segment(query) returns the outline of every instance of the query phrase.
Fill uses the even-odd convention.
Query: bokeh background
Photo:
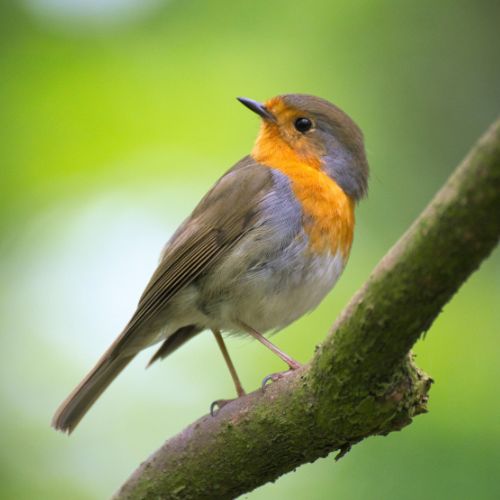
[[[162,364],[143,370],[151,351],[138,357],[107,391],[69,439],[48,427],[54,410],[125,325],[155,264],[163,243],[218,176],[250,150],[257,131],[258,119],[235,101],[237,94],[262,100],[283,92],[306,92],[326,97],[350,113],[364,130],[372,173],[370,198],[360,206],[353,255],[342,279],[320,308],[273,339],[298,360],[307,361],[341,309],[384,254],[428,202],[481,133],[497,116],[500,102],[499,1],[286,1],[24,0],[0,5],[0,499],[97,499],[109,497],[139,463],[170,436],[207,411],[211,400],[233,396],[232,384],[211,334],[201,334]],[[300,499],[500,499],[500,401],[499,394],[500,256],[497,250],[459,292],[416,348],[418,363],[436,379],[428,413],[402,432],[364,441],[337,464],[331,455],[244,496],[251,499],[295,498]],[[252,341],[233,339],[228,344],[248,390],[257,387],[264,375],[284,368],[274,356]]]

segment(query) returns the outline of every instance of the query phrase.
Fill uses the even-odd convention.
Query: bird
[[[333,287],[345,268],[352,247],[356,204],[367,195],[369,172],[362,132],[353,120],[337,106],[322,98],[304,94],[282,94],[262,102],[238,96],[239,101],[261,118],[260,129],[251,153],[240,160],[217,181],[171,237],[162,251],[159,264],[146,287],[128,324],[88,374],[60,406],[53,417],[52,427],[70,434],[101,394],[139,352],[155,344],[161,344],[148,364],[163,359],[204,330],[211,330],[229,369],[238,397],[246,395],[227,349],[222,335],[249,335],[271,350],[288,366],[288,371],[272,375],[272,381],[302,365],[281,350],[264,335],[279,331],[316,307]]]

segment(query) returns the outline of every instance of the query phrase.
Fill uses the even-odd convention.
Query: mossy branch
[[[496,246],[500,235],[500,119],[490,128],[408,231],[381,261],[360,291],[356,294],[308,365],[268,387],[265,392],[258,390],[223,407],[215,417],[205,416],[168,441],[136,470],[116,495],[116,499],[139,499],[234,498],[282,475],[301,465],[338,450],[341,457],[354,444],[371,435],[384,435],[408,425],[414,416],[426,411],[427,394],[432,380],[413,364],[409,351],[422,333],[426,331],[455,292]]]

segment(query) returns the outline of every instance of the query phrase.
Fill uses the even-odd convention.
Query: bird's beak
[[[275,123],[276,121],[276,117],[261,103],[257,101],[247,98],[241,97],[236,98],[245,106],[260,116],[265,120]]]

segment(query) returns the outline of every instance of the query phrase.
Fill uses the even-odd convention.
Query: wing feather
[[[264,197],[272,184],[272,177],[268,168],[257,163],[251,157],[246,157],[225,174],[206,195],[168,243],[160,263],[141,297],[136,311],[120,337],[115,342],[110,356],[114,358],[133,345],[136,351],[149,344],[149,338],[137,339],[134,334],[154,318],[181,289],[191,283],[208,270],[216,261],[224,256],[254,225],[257,215],[256,208]]]

